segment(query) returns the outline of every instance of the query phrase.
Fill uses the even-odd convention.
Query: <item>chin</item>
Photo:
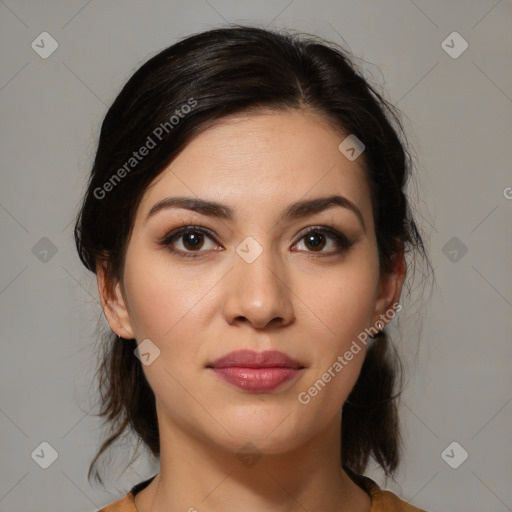
[[[258,412],[254,410],[254,405],[251,411],[240,411],[236,414],[224,414],[218,417],[219,422],[226,427],[229,434],[222,429],[216,429],[212,441],[218,445],[225,447],[226,451],[237,454],[241,452],[254,450],[263,454],[277,454],[289,452],[295,449],[315,434],[318,424],[317,420],[309,422],[305,418],[297,419],[294,414],[290,414],[291,409],[284,413],[282,408],[277,408],[272,411],[267,408]]]

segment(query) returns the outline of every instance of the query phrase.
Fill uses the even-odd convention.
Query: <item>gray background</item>
[[[328,1],[284,0],[274,1],[194,0],[186,2],[98,0],[50,1],[6,0],[0,3],[0,111],[2,120],[0,218],[2,263],[0,273],[1,340],[0,377],[0,511],[91,511],[122,497],[127,489],[156,472],[155,462],[143,456],[122,474],[132,442],[114,452],[118,470],[112,472],[106,490],[90,486],[86,479],[87,467],[100,442],[100,422],[94,415],[95,328],[101,316],[94,277],[81,268],[72,239],[72,224],[93,157],[101,120],[125,80],[151,55],[187,34],[235,22],[303,30],[343,44],[341,35],[355,55],[367,61],[364,72],[385,86],[391,99],[403,112],[417,159],[418,218],[428,236],[437,283],[430,300],[412,304],[401,313],[402,336],[398,343],[408,366],[408,385],[401,408],[406,449],[397,485],[373,468],[368,474],[409,501],[432,511],[512,511],[512,393],[510,364],[512,357],[512,236],[512,150],[512,3],[506,0],[456,1]],[[58,42],[58,50],[43,60],[30,45],[45,30]],[[58,459],[44,470],[30,456],[44,440],[58,452]],[[470,46],[457,58],[452,58],[440,44],[456,30]],[[455,470],[444,460],[460,461],[463,447],[470,456]],[[452,52],[461,49],[461,41],[447,39]],[[440,455],[455,440],[458,444],[447,458]]]

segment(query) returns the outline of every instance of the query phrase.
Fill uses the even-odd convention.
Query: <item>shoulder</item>
[[[134,497],[132,492],[130,492],[122,499],[105,507],[97,512],[137,512],[134,502]]]
[[[103,508],[96,512],[137,512],[134,499],[135,495],[142,490],[147,487],[156,476],[156,474],[150,478],[134,486],[128,494],[122,499]]]
[[[356,473],[351,470],[347,466],[343,466],[344,469],[354,482],[369,494],[371,498],[371,507],[370,512],[428,512],[405,502],[392,492],[381,489],[378,484],[367,476]]]
[[[416,507],[405,502],[393,493],[388,491],[377,488],[371,494],[371,507],[370,512],[393,512],[397,511],[404,512],[427,512],[424,510]]]

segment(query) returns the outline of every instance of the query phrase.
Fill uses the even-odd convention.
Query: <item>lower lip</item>
[[[219,378],[245,391],[255,393],[263,393],[272,391],[299,374],[300,369],[294,368],[284,368],[280,367],[260,368],[232,367],[224,368],[212,368]]]

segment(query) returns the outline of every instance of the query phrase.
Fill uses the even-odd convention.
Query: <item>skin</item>
[[[105,315],[112,329],[123,338],[149,339],[160,349],[160,356],[142,369],[155,395],[161,443],[160,471],[154,481],[134,498],[138,512],[182,510],[236,511],[242,503],[245,510],[369,512],[371,498],[341,470],[340,411],[359,375],[366,346],[305,406],[298,401],[298,393],[308,390],[365,329],[375,324],[399,299],[405,273],[403,255],[397,257],[393,273],[380,274],[370,194],[361,156],[351,163],[337,148],[345,136],[315,112],[305,109],[284,112],[264,112],[227,118],[195,137],[143,194],[129,242],[122,282],[106,282],[103,264],[97,264],[98,286]],[[305,367],[296,378],[270,393],[248,393],[221,380],[205,365],[230,352],[244,348],[259,351],[277,349],[300,361]],[[183,208],[163,209],[146,220],[149,211],[161,198],[184,196],[216,201],[233,209],[233,220],[216,218]],[[292,202],[334,195],[346,196],[360,210],[365,227],[352,210],[335,205],[300,219],[282,221],[282,213]],[[169,232],[183,224],[210,228],[215,238],[204,237],[203,245],[195,251],[189,236],[174,239],[171,245],[177,250],[200,255],[195,258],[182,257],[157,242]],[[315,251],[304,236],[312,227],[332,226],[354,243],[348,250],[340,250],[328,233]],[[258,241],[264,252],[250,264],[235,251],[248,235]],[[236,455],[248,441],[256,446],[261,458],[249,468]]]

